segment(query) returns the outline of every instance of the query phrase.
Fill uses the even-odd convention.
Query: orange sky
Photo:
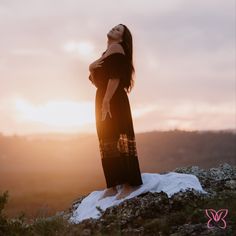
[[[0,49],[0,132],[8,134],[16,133],[21,134],[39,132],[96,132],[95,125],[94,103],[96,89],[88,79],[88,67],[91,62],[100,57],[102,52],[106,50],[107,32],[115,25],[122,23],[127,25],[132,32],[134,47],[134,65],[136,70],[135,85],[129,97],[132,110],[133,119],[136,132],[174,129],[199,130],[236,128],[236,98],[235,15],[235,1],[208,0],[204,1],[187,0],[135,1],[90,1],[40,0],[31,1],[27,0],[19,1],[0,1],[1,38]]]

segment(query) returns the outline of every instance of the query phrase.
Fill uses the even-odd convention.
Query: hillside
[[[232,166],[224,162],[218,168],[202,169],[197,166],[188,166],[174,169],[173,172],[178,173],[183,173],[196,176],[207,195],[193,189],[176,192],[169,196],[165,191],[155,192],[146,192],[126,200],[117,205],[109,207],[104,211],[99,209],[101,215],[97,219],[91,218],[83,220],[78,223],[71,223],[69,219],[83,201],[88,197],[90,193],[80,197],[75,201],[69,209],[59,212],[54,216],[34,220],[30,221],[23,217],[16,219],[6,219],[3,215],[1,206],[0,208],[0,235],[18,235],[84,235],[149,235],[168,235],[172,236],[185,235],[220,235],[232,235],[236,230],[236,166]],[[213,221],[214,211],[222,210],[222,212]],[[2,196],[0,203],[4,201]],[[206,209],[210,217],[207,216]]]
[[[6,212],[9,217],[13,217],[22,211],[26,213],[29,218],[54,215],[58,211],[62,210],[70,206],[72,200],[95,190],[104,189],[105,183],[98,146],[98,141],[96,135],[89,134],[77,135],[49,134],[35,135],[24,136],[8,136],[0,135],[0,191],[8,190],[10,195],[9,202],[6,208]],[[194,131],[190,132],[178,130],[172,131],[157,131],[141,133],[136,134],[137,147],[141,171],[143,173],[161,173],[170,171],[181,166],[198,166],[202,168],[210,168],[226,162],[232,165],[236,165],[236,133],[228,131]]]

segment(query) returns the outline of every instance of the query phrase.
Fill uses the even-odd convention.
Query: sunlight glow
[[[18,117],[21,121],[26,122],[32,121],[37,122],[43,123],[52,126],[61,126],[65,127],[80,126],[85,124],[94,123],[94,104],[91,102],[83,102],[61,101],[51,101],[43,105],[36,106],[26,101],[21,99],[17,99],[15,103],[16,108],[19,112]]]
[[[21,122],[37,122],[51,126],[58,127],[62,128],[62,127],[66,128],[91,124],[95,122],[95,117],[94,102],[84,102],[62,101],[50,101],[45,104],[39,105],[35,105],[23,99],[17,98],[14,103],[17,113],[17,120]],[[141,117],[150,112],[156,109],[156,105],[151,105],[140,108],[133,109],[133,118]]]
[[[148,113],[153,111],[157,109],[157,105],[153,104],[139,108],[135,108],[132,113],[134,118],[140,117],[146,115]]]

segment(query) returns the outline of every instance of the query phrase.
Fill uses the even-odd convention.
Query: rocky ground
[[[28,219],[23,216],[9,220],[4,213],[4,207],[7,202],[7,192],[0,196],[0,236],[14,236],[18,235],[31,236],[87,236],[91,235],[100,236],[107,235],[111,236],[126,235],[130,235],[181,236],[203,235],[208,236],[214,235],[221,236],[225,235],[236,236],[236,166],[232,166],[224,162],[217,168],[213,168],[206,170],[193,166],[175,169],[174,172],[192,174],[198,177],[204,190],[210,194],[202,194],[192,189],[176,193],[169,198],[165,192],[154,193],[148,192],[122,202],[118,205],[107,208],[105,211],[98,209],[101,213],[100,219],[88,219],[84,220],[78,224],[72,224],[67,221],[73,212],[87,195],[81,197],[72,203],[71,208],[65,211],[59,212],[54,216],[32,220]],[[206,215],[205,210],[210,208],[216,211],[220,209],[228,209],[228,213],[225,218],[226,224],[226,229],[220,228],[222,219],[212,224],[212,228],[207,228],[207,223],[209,219]]]
[[[236,166],[232,166],[224,162],[217,168],[213,168],[206,170],[202,169],[197,166],[184,167],[173,170],[174,172],[192,174],[198,177],[204,190],[210,194],[201,194],[193,189],[184,192],[180,191],[169,198],[165,192],[155,193],[148,192],[133,198],[124,201],[119,205],[108,208],[104,211],[99,209],[102,214],[99,219],[87,219],[78,224],[74,224],[70,226],[70,235],[77,235],[76,232],[80,231],[80,235],[167,235],[176,236],[181,235],[185,236],[190,235],[236,235]],[[215,222],[210,230],[207,226],[207,221],[210,219],[206,216],[205,209],[211,208],[217,211],[220,209],[228,209],[228,213],[225,219],[227,225],[225,229],[220,228],[220,222]],[[87,195],[81,197],[74,202],[71,208],[63,212],[58,212],[57,216],[63,217],[63,219],[68,220],[72,213]]]

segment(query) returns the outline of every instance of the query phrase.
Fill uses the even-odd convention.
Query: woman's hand
[[[100,121],[104,121],[106,117],[106,116],[108,112],[111,118],[112,118],[110,110],[110,101],[106,100],[103,100],[102,107],[102,120]]]
[[[103,58],[101,58],[95,61],[96,62],[91,63],[89,67],[89,71],[92,72],[95,68],[103,66],[101,65],[104,61],[103,62]]]

